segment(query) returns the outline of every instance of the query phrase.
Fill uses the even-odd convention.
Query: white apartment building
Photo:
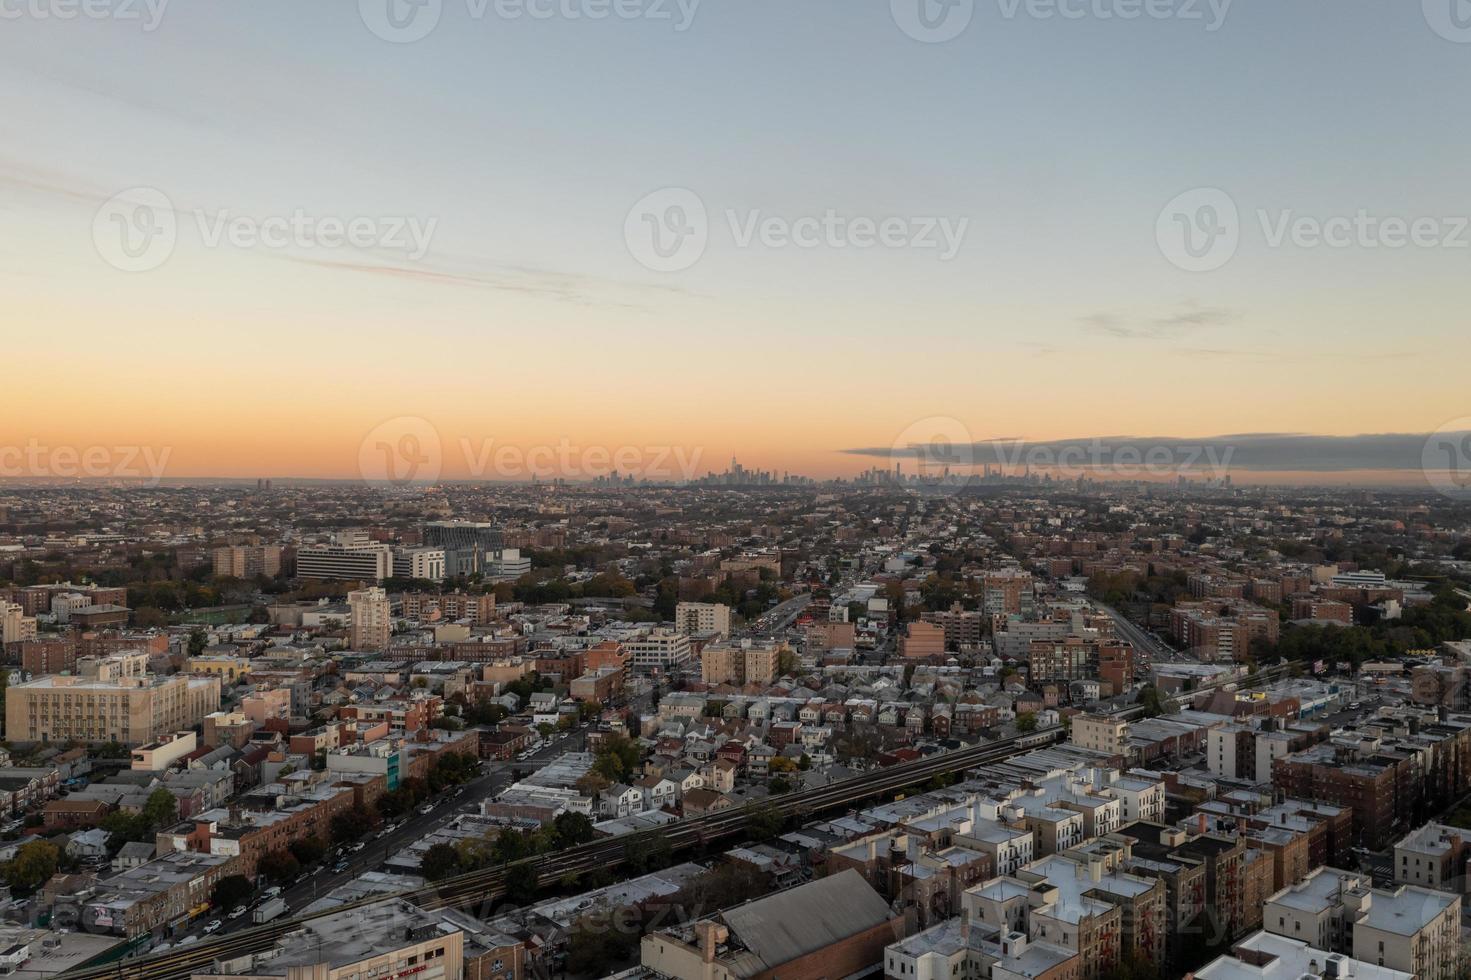
[[[1264,906],[1263,925],[1266,931],[1334,952],[1349,954],[1362,962],[1414,974],[1422,980],[1454,980],[1459,969],[1461,900],[1459,895],[1406,884],[1394,890],[1374,889],[1371,880],[1356,873],[1321,867],[1304,880],[1273,895]]]
[[[1411,974],[1356,960],[1343,954],[1330,952],[1307,943],[1266,932],[1258,932],[1235,944],[1231,954],[1219,957],[1193,974],[1197,980],[1299,980],[1335,977],[1345,980],[1414,980]]]
[[[35,639],[37,634],[36,619],[32,617],[25,616],[23,606],[0,600],[0,644],[12,644]]]
[[[1069,741],[1079,747],[1112,755],[1124,755],[1127,751],[1127,738],[1129,730],[1129,722],[1121,719],[1101,715],[1079,714],[1072,719]]]
[[[695,635],[715,633],[722,637],[729,636],[731,627],[731,611],[729,607],[720,603],[681,602],[677,604],[675,618],[676,630],[687,635]]]
[[[691,656],[689,637],[683,633],[662,629],[655,629],[645,634],[624,640],[622,645],[630,655],[632,667],[638,673],[665,673],[682,668],[690,662]]]
[[[1430,822],[1397,842],[1394,847],[1393,870],[1395,883],[1416,885],[1460,894],[1466,892],[1468,848],[1471,843],[1471,831]]]

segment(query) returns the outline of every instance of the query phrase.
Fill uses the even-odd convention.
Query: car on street
[[[211,934],[219,930],[223,926],[223,922],[217,919],[209,922],[204,929],[204,934]]]

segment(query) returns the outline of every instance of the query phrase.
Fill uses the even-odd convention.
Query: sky
[[[1126,435],[1151,443],[1253,433],[1425,435],[1471,429],[1467,383],[1471,128],[1458,101],[1471,81],[1471,10],[1460,0],[284,0],[1,0],[0,305],[9,367],[0,432],[0,476],[65,474],[73,456],[116,469],[128,454],[166,460],[168,476],[443,477],[591,476],[618,460],[637,473],[680,476],[743,465],[827,477],[890,464],[916,442],[1055,441]],[[1366,468],[1394,481],[1372,442],[1360,457],[1261,467],[1262,478],[1359,479]]]

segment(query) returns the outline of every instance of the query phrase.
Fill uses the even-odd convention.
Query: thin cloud
[[[1229,324],[1238,318],[1226,309],[1201,307],[1188,303],[1185,307],[1162,316],[1150,317],[1124,316],[1113,312],[1099,311],[1080,318],[1080,322],[1090,331],[1121,339],[1176,339],[1183,333]]]
[[[1250,472],[1299,472],[1408,471],[1421,469],[1430,433],[1394,433],[1333,436],[1293,433],[1261,433],[1214,436],[1196,439],[1171,437],[1113,436],[1031,442],[1001,438],[977,442],[968,447],[947,446],[945,451],[974,465],[1041,466],[1043,460],[1065,460],[1075,467],[1112,467],[1152,457],[1172,459],[1188,470],[1194,466]],[[844,448],[840,453],[894,460],[929,458],[927,446]]]

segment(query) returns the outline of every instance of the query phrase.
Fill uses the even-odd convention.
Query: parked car
[[[211,934],[219,930],[223,926],[223,922],[217,919],[209,922],[204,929],[204,934]]]
[[[229,914],[229,918],[233,919],[244,915],[249,911],[248,906],[241,905],[234,908]]]

